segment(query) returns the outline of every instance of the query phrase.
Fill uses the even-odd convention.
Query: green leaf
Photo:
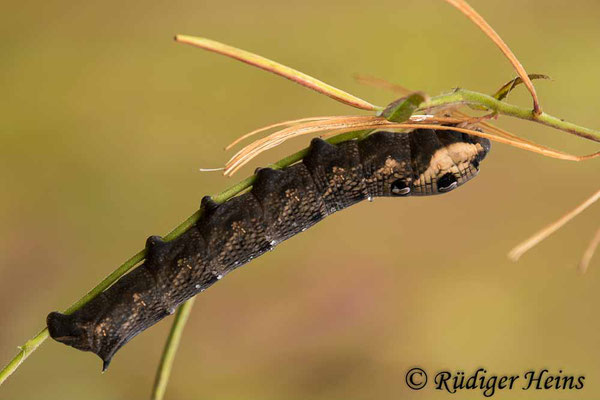
[[[382,111],[381,115],[389,121],[392,122],[401,123],[407,121],[415,111],[419,108],[420,104],[426,100],[425,95],[421,92],[415,92],[405,97],[403,97],[391,103]]]
[[[517,77],[508,82],[499,89],[493,96],[495,98],[500,101],[507,97],[508,94],[518,85],[523,83],[523,80],[519,77]],[[552,79],[548,76],[543,74],[530,74],[528,75],[531,80],[538,79],[548,79],[546,80]]]

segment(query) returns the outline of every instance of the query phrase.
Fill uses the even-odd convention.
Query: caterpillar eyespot
[[[392,183],[392,191],[391,189],[392,194],[393,194],[397,196],[405,196],[409,194],[410,192],[410,188],[407,183],[403,180],[399,179]]]
[[[364,200],[387,196],[400,197],[441,194],[469,181],[490,149],[490,143],[487,139],[451,131],[418,129],[408,133],[376,132],[359,141],[351,140],[334,145],[319,139],[313,139],[307,155],[301,161],[281,170],[260,168],[251,190],[218,205],[207,195],[200,204],[204,212],[198,222],[175,240],[166,242],[156,235],[147,239],[147,255],[144,263],[118,280],[115,284],[72,314],[50,313],[46,319],[51,338],[78,349],[95,353],[103,360],[105,370],[117,350],[138,334],[173,312],[178,305],[211,286],[231,271],[272,249],[281,242],[305,230],[330,214]]]
[[[458,182],[455,176],[451,173],[447,173],[444,175],[437,181],[438,191],[443,192],[448,192],[454,189],[458,186]]]

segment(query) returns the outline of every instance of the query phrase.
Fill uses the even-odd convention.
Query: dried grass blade
[[[590,206],[600,198],[600,190],[599,190],[575,208],[564,215],[556,221],[550,224],[511,250],[508,255],[509,259],[516,261],[526,252],[558,230],[571,220]]]
[[[374,105],[366,101],[323,82],[313,77],[292,68],[253,53],[205,38],[182,35],[177,35],[174,39],[178,42],[188,44],[210,51],[233,58],[248,64],[289,79],[305,87],[309,88],[326,95],[340,102],[362,110],[376,111],[382,108]]]
[[[498,34],[486,21],[483,17],[479,14],[464,0],[445,0],[460,11],[480,28],[500,49],[510,62],[525,85],[532,96],[534,112],[537,115],[541,114],[541,109],[535,88],[525,69],[509,47],[501,38]]]
[[[224,148],[228,150],[247,138],[262,132],[272,129],[284,126],[292,125],[300,123],[321,120],[327,120],[336,117],[334,116],[325,116],[321,117],[311,117],[293,120],[289,120],[265,126],[252,131],[238,138]]]
[[[383,119],[376,117],[363,116],[365,117],[335,118],[325,122],[320,121],[307,123],[295,126],[278,131],[264,138],[258,140],[250,144],[234,155],[226,165],[225,171],[225,175],[231,176],[247,163],[261,153],[282,143],[286,140],[297,136],[315,133],[332,130],[337,130],[353,128],[353,130],[358,130],[365,129],[372,125],[376,126],[380,124]]]
[[[584,273],[588,271],[589,265],[594,254],[597,248],[600,243],[600,228],[599,228],[592,239],[583,255],[579,265],[579,272]]]
[[[507,138],[534,146],[548,150],[553,150],[545,146],[520,137],[509,132],[490,123],[486,121],[482,121],[477,123],[487,130],[500,136]],[[461,111],[456,110],[455,113],[460,116],[468,118],[469,115]]]
[[[285,128],[275,132],[265,137],[258,139],[247,145],[232,156],[228,164],[238,159],[251,150],[270,142],[277,141],[279,144],[285,140],[285,136],[291,131],[302,130],[306,128],[310,128],[318,126],[327,126],[341,122],[348,121],[354,121],[356,120],[361,121],[374,119],[378,119],[378,117],[363,116],[333,116],[324,120],[310,121],[297,124],[291,127]],[[286,126],[283,123],[282,126]]]

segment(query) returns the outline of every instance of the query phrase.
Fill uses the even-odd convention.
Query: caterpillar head
[[[478,175],[480,162],[485,158],[491,147],[490,141],[484,138],[450,130],[431,130],[419,129],[410,133],[411,157],[413,176],[410,182],[396,182],[397,188],[392,187],[392,191],[399,194],[428,195],[441,194],[449,192]]]

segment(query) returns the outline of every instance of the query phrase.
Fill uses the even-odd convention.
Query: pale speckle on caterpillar
[[[319,139],[312,140],[308,153],[301,161],[281,170],[266,168],[260,169],[252,189],[219,205],[206,196],[202,200],[203,215],[195,225],[175,240],[166,243],[156,235],[147,239],[148,254],[143,264],[120,279],[111,287],[69,316],[54,311],[47,316],[47,325],[52,338],[78,349],[95,353],[103,360],[105,370],[116,351],[139,333],[173,312],[178,305],[209,287],[234,269],[271,250],[279,243],[305,230],[328,215],[361,201],[382,196],[402,197],[440,194],[448,192],[472,179],[479,172],[479,165],[491,147],[487,139],[448,130],[418,129],[408,133],[376,132],[361,140],[350,140],[334,145]]]

